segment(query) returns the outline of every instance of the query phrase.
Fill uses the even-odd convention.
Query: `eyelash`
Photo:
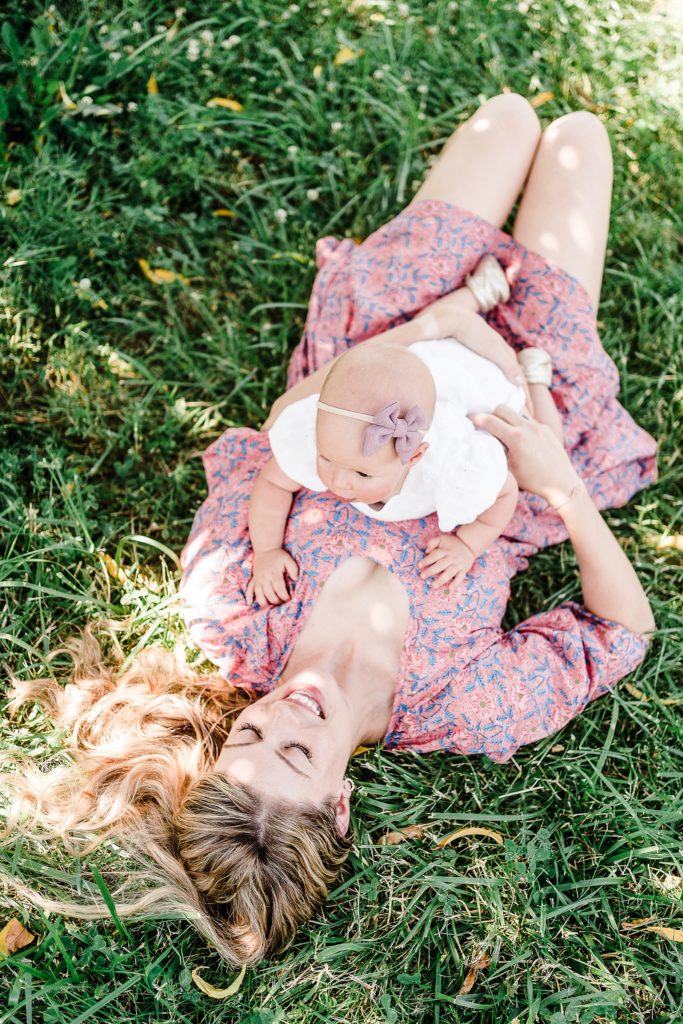
[[[359,471],[354,471],[358,476],[364,479],[370,479],[372,475]],[[329,463],[329,459],[321,455],[320,454],[320,459],[324,462]]]
[[[312,760],[312,753],[310,749],[302,743],[295,741],[290,741],[285,745],[285,749],[295,748],[302,751],[309,761]],[[238,731],[249,730],[253,732],[261,739],[264,738],[261,729],[248,723],[245,723],[239,726]]]

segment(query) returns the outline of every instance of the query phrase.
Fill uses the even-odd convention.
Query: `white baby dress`
[[[432,374],[436,391],[436,401],[432,423],[422,439],[430,445],[424,456],[409,472],[399,493],[389,498],[380,510],[357,501],[351,504],[370,518],[391,522],[419,519],[436,511],[440,530],[448,533],[460,525],[472,522],[494,503],[504,484],[508,469],[505,451],[501,443],[489,433],[475,428],[467,414],[492,411],[502,403],[520,413],[526,400],[523,389],[512,384],[497,366],[451,338],[410,344],[410,351],[424,362]],[[316,394],[293,403],[282,412],[269,432],[269,440],[273,456],[283,472],[309,490],[321,492],[326,490],[316,471]],[[367,409],[371,416],[379,410]]]

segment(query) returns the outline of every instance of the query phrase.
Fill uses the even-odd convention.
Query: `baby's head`
[[[387,344],[369,345],[359,344],[339,358],[325,380],[320,396],[320,402],[344,412],[352,412],[372,417],[391,403],[398,402],[400,417],[406,417],[415,406],[420,406],[425,418],[424,429],[431,423],[435,402],[434,381],[424,362],[405,348]],[[423,456],[429,445],[421,441],[410,455],[399,456],[394,439],[378,445],[370,454],[362,454],[369,421],[318,409],[316,423],[317,473],[329,491],[344,500],[373,504],[386,501],[400,489],[406,474]]]

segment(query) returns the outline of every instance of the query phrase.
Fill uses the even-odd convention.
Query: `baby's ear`
[[[415,465],[426,453],[429,447],[429,442],[422,442],[418,447],[411,457],[408,464],[411,466]]]

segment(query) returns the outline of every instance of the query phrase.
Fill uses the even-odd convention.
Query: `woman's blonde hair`
[[[4,832],[5,842],[16,836],[58,836],[73,855],[85,855],[107,838],[136,855],[137,866],[113,894],[120,917],[185,916],[231,964],[252,963],[285,947],[324,900],[347,855],[352,841],[338,832],[333,799],[321,806],[265,799],[257,792],[211,770],[231,725],[231,718],[250,701],[217,674],[202,675],[187,667],[179,657],[159,647],[144,652],[119,675],[107,667],[93,627],[65,647],[73,663],[73,681],[63,687],[52,678],[15,683],[10,707],[13,714],[28,701],[39,702],[66,732],[70,763],[43,772],[28,759],[17,762],[16,771],[2,777],[14,795]],[[49,899],[15,879],[13,888],[45,909],[85,918],[108,916],[106,906]]]

